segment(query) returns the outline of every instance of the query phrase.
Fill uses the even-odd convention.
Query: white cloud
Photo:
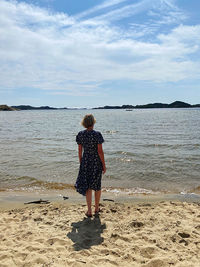
[[[119,20],[123,18],[125,18],[141,12],[148,9],[156,0],[143,0],[132,4],[126,5],[126,6],[115,9],[102,15],[100,15],[96,16],[96,19],[100,21],[105,21],[109,22]]]
[[[106,8],[110,8],[112,5],[112,7],[127,1],[129,0],[107,0],[103,2],[103,3],[96,6],[87,10],[87,11],[82,12],[74,17],[77,19],[79,19],[87,16],[91,14],[101,10],[101,11],[105,9]]]
[[[1,21],[6,23],[9,24],[14,22],[15,24],[16,25],[30,27],[34,25],[36,27],[38,24],[40,27],[45,26],[45,27],[54,23],[56,23],[58,27],[59,26],[63,26],[72,25],[75,21],[64,13],[51,14],[50,11],[40,8],[36,6],[24,3],[19,3],[16,1],[7,1],[3,0],[0,4],[1,8]]]
[[[194,44],[200,44],[200,25],[190,26],[180,25],[180,26],[172,30],[170,34],[166,35],[162,34],[159,36],[160,40],[164,42],[173,43],[177,41],[182,42],[185,44],[191,43],[192,42]]]
[[[199,51],[200,26],[186,26],[182,25],[175,28],[168,33],[162,34],[150,41],[139,41],[136,34],[131,30],[128,34],[118,27],[109,25],[109,23],[98,22],[97,18],[91,19],[87,21],[79,21],[64,14],[52,13],[44,9],[23,3],[0,1],[0,88],[4,89],[25,87],[30,88],[37,88],[51,91],[52,94],[66,94],[83,95],[96,94],[101,87],[101,84],[107,81],[124,79],[135,80],[148,80],[154,82],[161,82],[176,81],[193,78],[199,75],[200,64],[190,59],[190,55]],[[151,3],[147,0],[140,2],[140,5],[135,5],[135,12],[142,12],[144,3]],[[112,20],[109,15],[105,15],[103,20]],[[114,19],[119,18],[121,13],[113,14]],[[108,1],[110,5],[121,1]],[[146,31],[148,31],[148,25],[146,25]]]

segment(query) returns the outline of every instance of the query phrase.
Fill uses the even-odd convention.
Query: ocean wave
[[[74,185],[65,183],[58,182],[44,181],[39,180],[33,177],[25,176],[21,176],[23,177],[18,177],[10,179],[8,179],[1,184],[1,191],[11,190],[13,191],[24,190],[22,191],[31,190],[31,191],[38,190],[56,190],[73,189],[74,187]],[[10,182],[12,179],[12,183]]]
[[[8,182],[3,184],[1,184],[0,192],[11,191],[19,191],[32,192],[41,191],[56,190],[60,191],[65,190],[75,190],[74,185],[72,184],[59,182],[43,181],[37,179],[33,177],[25,176],[21,176],[23,177],[18,177],[13,181],[12,179],[12,183]],[[200,186],[198,186],[192,189],[188,190],[181,190],[177,188],[177,189],[174,188],[170,190],[165,190],[160,188],[150,189],[139,187],[135,187],[127,188],[111,186],[106,186],[102,188],[102,191],[105,192],[117,195],[126,195],[130,196],[137,195],[149,195],[168,194],[172,194],[183,195],[186,197],[200,197]]]
[[[132,152],[119,150],[120,151],[115,151],[109,152],[106,154],[113,155],[118,155],[131,156],[135,156],[136,154]]]
[[[140,194],[153,195],[161,193],[162,192],[156,191],[155,191],[148,189],[136,187],[137,188],[114,188],[110,187],[108,188],[103,188],[102,191],[103,191],[116,194],[125,194],[127,195]]]
[[[200,195],[200,186],[196,186],[198,187],[195,187],[187,191],[185,191],[185,190],[180,193],[183,194],[195,194]]]
[[[157,148],[176,149],[174,150],[183,148],[185,149],[194,150],[199,149],[200,145],[199,143],[191,144],[163,144],[157,143],[153,143],[151,144],[141,144],[137,145],[137,143],[135,146],[146,148]]]

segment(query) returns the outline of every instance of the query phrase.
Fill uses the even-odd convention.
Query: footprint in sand
[[[152,259],[151,261],[144,265],[142,266],[147,267],[165,267],[170,266],[166,263],[167,261],[167,259],[163,260],[159,259]]]
[[[145,258],[149,258],[150,259],[154,257],[156,250],[156,248],[154,247],[145,247],[141,249],[141,255]]]
[[[130,226],[135,228],[139,228],[145,225],[143,224],[145,223],[141,222],[135,220],[129,224],[131,225]]]

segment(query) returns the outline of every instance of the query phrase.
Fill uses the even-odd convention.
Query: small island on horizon
[[[140,109],[144,109],[163,108],[200,108],[200,104],[196,104],[192,105],[188,103],[180,101],[176,101],[174,102],[169,104],[161,103],[153,103],[142,105],[137,105],[135,106],[131,105],[113,106],[106,105],[108,106],[89,108],[92,109],[123,109],[127,110]],[[68,107],[60,108],[51,107],[47,106],[35,107],[28,105],[9,106],[4,104],[5,105],[0,105],[0,111],[11,111],[30,110],[83,110],[88,108],[66,108]]]

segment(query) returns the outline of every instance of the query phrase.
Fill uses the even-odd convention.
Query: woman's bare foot
[[[97,214],[101,211],[100,208],[95,208],[95,209],[94,213]]]
[[[90,211],[88,211],[84,214],[88,217],[92,217],[92,212]]]

